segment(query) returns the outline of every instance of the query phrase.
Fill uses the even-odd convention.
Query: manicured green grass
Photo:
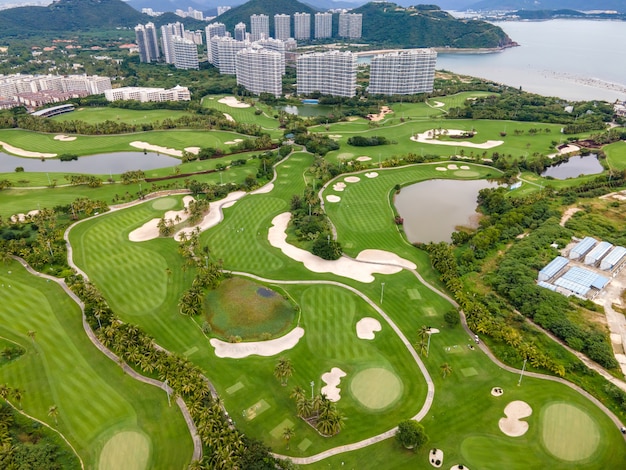
[[[238,336],[248,341],[258,339],[265,335],[276,336],[286,333],[296,317],[294,309],[281,295],[254,282],[239,278],[233,278],[225,281],[216,289],[209,292],[205,299],[204,306],[205,315],[214,333],[226,339],[232,336]]]
[[[164,109],[148,110],[134,110],[110,107],[94,108],[89,108],[79,108],[72,112],[53,117],[52,119],[58,121],[71,121],[78,120],[93,124],[100,123],[108,120],[116,122],[124,122],[130,124],[139,124],[152,123],[156,121],[162,121],[165,119],[170,119],[174,120],[190,113],[182,111]]]
[[[202,105],[208,108],[212,108],[229,115],[237,122],[255,124],[259,125],[265,129],[270,130],[276,130],[278,127],[278,122],[272,117],[278,112],[270,107],[259,102],[255,102],[255,105],[247,108],[234,108],[218,101],[228,95],[207,95],[202,100]],[[263,114],[255,114],[255,110],[261,110]]]
[[[549,452],[559,459],[572,462],[583,460],[589,460],[598,448],[600,439],[600,431],[595,421],[584,411],[568,403],[553,403],[544,408],[541,415],[543,428],[542,440]]]
[[[626,169],[626,142],[621,141],[605,146],[603,149],[607,156],[607,161],[610,168],[617,170],[622,170]]]
[[[151,451],[147,457],[151,468],[181,468],[189,461],[192,449],[191,439],[179,409],[166,407],[167,400],[162,391],[138,382],[124,374],[115,363],[107,358],[93,346],[83,332],[80,309],[55,283],[30,275],[16,262],[0,265],[0,304],[9,307],[3,309],[0,334],[20,344],[27,352],[20,359],[0,367],[0,382],[25,390],[22,402],[25,411],[59,429],[68,438],[89,468],[94,468],[99,460],[101,450],[112,435],[118,432],[139,432],[149,440]],[[58,405],[58,427],[47,413],[51,405]],[[36,332],[34,342],[27,335],[28,330]]]
[[[151,449],[150,442],[143,434],[133,431],[129,432],[127,431],[118,433],[108,440],[103,449],[98,464],[98,468],[102,470],[116,470],[122,468],[130,470],[141,470],[145,469],[149,459]]]

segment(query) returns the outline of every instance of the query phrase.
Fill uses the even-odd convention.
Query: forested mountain
[[[11,35],[17,33],[56,31],[65,31],[110,28],[122,26],[132,27],[147,18],[121,0],[60,0],[46,7],[21,7],[0,11],[0,29],[4,35]]]
[[[392,3],[375,3],[367,4],[352,11],[363,14],[363,41],[393,47],[405,47],[409,48],[424,47],[481,48],[494,48],[514,45],[513,41],[498,27],[487,22],[457,19],[433,5],[419,5],[415,7],[404,8]]]
[[[596,10],[614,10],[620,12],[626,13],[626,2],[622,0],[523,0],[481,0],[470,5],[469,8],[477,10],[507,10],[511,11],[518,10],[549,10],[568,9],[585,11]]]

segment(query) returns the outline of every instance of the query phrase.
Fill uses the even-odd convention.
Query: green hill
[[[365,4],[351,12],[363,14],[363,42],[374,43],[385,46],[413,48],[422,47],[481,48],[495,48],[515,45],[501,28],[486,22],[481,21],[457,19],[433,5],[420,5],[413,7],[401,7],[393,3],[377,3]]]
[[[54,32],[97,29],[111,29],[122,26],[131,27],[146,20],[146,16],[141,14],[121,0],[60,0],[46,7],[26,7],[14,8],[0,11],[0,28],[5,36],[50,31]]]

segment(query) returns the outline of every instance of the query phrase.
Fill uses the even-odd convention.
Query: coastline
[[[517,42],[513,42],[508,45],[494,48],[462,48],[440,47],[430,47],[427,49],[431,49],[437,52],[437,54],[483,54],[498,53],[510,48],[519,46]],[[394,49],[378,49],[353,52],[357,57],[367,57],[375,55],[390,53],[400,51],[409,51],[416,48],[396,48]]]

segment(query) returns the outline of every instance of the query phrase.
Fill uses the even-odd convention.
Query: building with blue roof
[[[597,242],[597,240],[592,237],[586,237],[579,242],[570,250],[569,257],[571,259],[578,259],[585,255],[588,251],[592,249]]]
[[[561,256],[557,256],[547,265],[540,271],[539,270],[538,279],[540,281],[547,281],[552,278],[556,276],[559,272],[569,264],[569,260],[566,258]]]
[[[586,255],[584,260],[585,264],[590,265],[595,265],[614,247],[610,242],[602,241],[596,246]]]
[[[621,246],[617,246],[608,254],[603,258],[600,264],[600,269],[607,271],[612,271],[621,266],[626,260],[626,248]]]
[[[593,298],[609,283],[609,278],[600,275],[588,269],[578,267],[574,267],[569,270],[553,283],[555,286],[559,287],[570,293],[583,298]],[[564,292],[567,296],[568,292]]]

